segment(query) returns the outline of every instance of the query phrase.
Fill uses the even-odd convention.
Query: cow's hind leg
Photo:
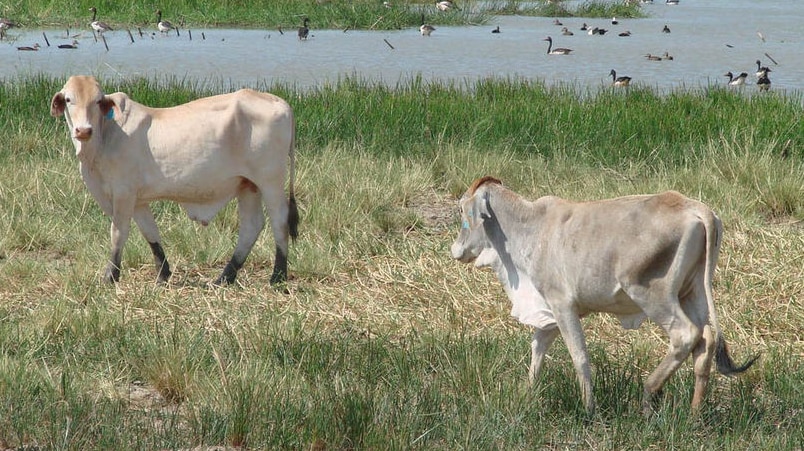
[[[262,189],[264,202],[270,218],[273,235],[276,245],[276,252],[273,272],[270,281],[272,285],[282,284],[287,281],[288,266],[287,261],[289,250],[289,237],[295,238],[297,234],[298,214],[295,198],[286,199],[283,183],[276,187]]]
[[[154,257],[154,261],[158,275],[157,282],[162,283],[167,282],[172,274],[161,243],[161,239],[159,231],[151,210],[147,205],[143,205],[136,208],[134,215],[134,220],[143,236],[149,244]]]
[[[667,380],[671,377],[700,341],[702,329],[692,322],[681,308],[676,297],[662,302],[657,301],[650,303],[651,307],[648,316],[668,333],[669,339],[669,347],[668,352],[658,366],[649,376],[646,380],[644,386],[643,411],[645,415],[650,415],[652,411],[652,402],[655,395],[660,391]]]
[[[249,181],[244,180],[237,194],[239,223],[239,234],[235,250],[230,260],[214,284],[219,285],[231,284],[235,281],[238,271],[243,265],[265,225],[265,221],[260,192],[254,184]]]

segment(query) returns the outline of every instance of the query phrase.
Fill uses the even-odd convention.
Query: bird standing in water
[[[623,76],[617,77],[616,72],[613,68],[610,72],[612,79],[612,85],[616,87],[628,87],[632,78],[627,76]]]
[[[168,21],[162,21],[162,13],[161,9],[156,11],[157,17],[157,27],[160,32],[161,33],[165,34],[174,29],[173,24]]]

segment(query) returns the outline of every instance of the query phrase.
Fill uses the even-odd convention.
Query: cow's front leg
[[[147,204],[137,206],[134,213],[134,220],[143,236],[149,244],[154,257],[154,261],[158,275],[157,282],[162,283],[167,282],[171,275],[170,267],[161,244],[161,239],[157,224],[154,219],[152,212]]]
[[[531,362],[529,368],[529,384],[533,385],[539,376],[544,357],[549,348],[559,334],[559,329],[554,325],[546,328],[536,328],[533,334],[531,345]]]
[[[262,207],[262,199],[260,191],[252,184],[243,184],[237,195],[239,222],[240,222],[239,235],[234,253],[221,274],[213,284],[218,285],[227,285],[233,283],[239,270],[245,262],[265,224],[265,219]]]
[[[130,232],[131,219],[134,209],[133,201],[127,201],[126,199],[114,198],[111,228],[111,256],[105,272],[105,280],[111,283],[118,282],[120,278],[120,273],[122,257],[122,252]]]

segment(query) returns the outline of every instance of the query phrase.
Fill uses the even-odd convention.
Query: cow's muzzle
[[[73,134],[74,139],[81,141],[88,141],[92,136],[92,127],[76,127]]]

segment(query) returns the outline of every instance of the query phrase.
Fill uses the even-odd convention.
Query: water
[[[569,18],[559,19],[576,35],[564,37],[551,18],[501,16],[488,26],[438,27],[431,37],[422,37],[416,28],[397,31],[360,31],[318,30],[313,23],[310,40],[299,42],[294,29],[281,34],[276,30],[196,29],[181,31],[181,36],[153,34],[151,29],[142,37],[133,29],[134,43],[124,29],[107,34],[108,52],[101,41],[96,42],[88,28],[78,35],[78,50],[62,50],[55,46],[72,41],[63,30],[44,30],[52,46],[46,48],[42,30],[12,29],[7,40],[0,43],[4,63],[0,68],[0,78],[40,73],[66,77],[72,74],[93,74],[104,78],[142,76],[161,78],[178,77],[237,86],[259,86],[278,82],[306,88],[334,82],[346,75],[393,85],[418,75],[427,80],[471,81],[486,77],[516,77],[595,88],[609,85],[611,68],[634,79],[632,83],[655,87],[664,91],[680,87],[693,88],[726,83],[725,72],[749,72],[749,85],[743,89],[755,91],[756,59],[772,69],[773,90],[800,91],[804,86],[803,27],[804,3],[800,0],[682,0],[679,6],[667,6],[660,0],[644,7],[649,19],[619,19],[619,25],[612,25],[609,19]],[[571,56],[546,55],[547,43],[543,39],[550,34],[556,46],[573,48]],[[610,30],[605,36],[590,36],[579,30],[582,22]],[[675,58],[671,61],[648,61],[644,54],[662,55],[666,51]],[[38,52],[17,51],[16,46],[42,44]],[[620,37],[616,34],[629,29],[631,37]],[[492,35],[491,30],[499,24],[502,33]],[[665,23],[672,31],[668,34],[660,32]]]

